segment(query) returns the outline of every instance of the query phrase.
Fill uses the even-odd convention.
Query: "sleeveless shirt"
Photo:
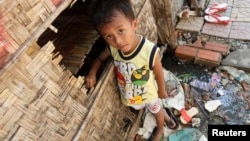
[[[117,81],[119,89],[121,96],[122,103],[127,106],[149,103],[158,98],[157,87],[155,81],[155,77],[153,73],[153,67],[156,55],[159,53],[159,48],[153,43],[141,36],[140,42],[136,48],[133,52],[127,55],[124,54],[119,50],[111,46],[108,47],[109,50],[114,60],[114,68]]]

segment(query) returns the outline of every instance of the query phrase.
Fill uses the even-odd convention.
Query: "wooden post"
[[[195,8],[197,15],[198,16],[202,16],[202,10],[200,5],[199,5],[197,0],[191,0],[191,1]]]
[[[166,22],[168,26],[169,36],[169,42],[172,44],[169,44],[173,47],[171,48],[176,48],[178,44],[177,43],[177,38],[175,32],[175,25],[173,23],[175,22],[173,21],[174,19],[172,12],[172,5],[171,0],[164,0],[164,9],[166,10],[164,10],[166,17]]]

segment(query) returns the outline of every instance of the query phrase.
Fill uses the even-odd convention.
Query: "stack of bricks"
[[[214,42],[208,42],[202,43],[202,41],[198,39],[197,41],[191,44],[177,46],[176,50],[175,51],[175,56],[179,58],[187,61],[188,60],[194,60],[195,63],[207,66],[216,67],[220,65],[222,57],[228,54],[229,53],[229,49],[228,45],[220,43]]]

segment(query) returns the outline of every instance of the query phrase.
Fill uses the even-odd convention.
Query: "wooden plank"
[[[197,0],[191,0],[193,5],[194,5],[196,12],[198,16],[202,16],[202,11],[201,7],[198,2]]]
[[[45,4],[42,4],[46,6],[46,10],[49,12],[55,11],[56,10],[56,6],[53,4],[51,0],[43,0],[45,1],[41,1]]]

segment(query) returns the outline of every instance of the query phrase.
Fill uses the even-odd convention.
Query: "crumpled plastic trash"
[[[191,86],[201,89],[201,90],[210,91],[214,90],[214,88],[216,88],[219,83],[221,79],[221,77],[219,73],[213,73],[209,81],[210,82],[205,82],[198,79],[193,79],[190,83]]]
[[[171,97],[175,97],[179,92],[179,85],[178,85],[176,80],[169,80],[165,81],[165,88],[170,98]]]
[[[147,112],[143,123],[143,127],[141,128],[139,128],[138,133],[138,134],[143,136],[144,139],[148,139],[152,133],[154,128],[156,127],[156,122],[155,118],[152,114],[148,112],[148,114]]]
[[[168,137],[168,141],[207,141],[209,140],[205,137],[206,136],[202,134],[201,131],[197,130],[199,129],[193,128],[185,128],[181,129],[178,131],[174,133],[169,135]]]
[[[149,112],[145,112],[144,114],[145,114],[143,122],[143,127],[138,129],[140,130],[137,131],[138,136],[139,135],[142,136],[143,139],[149,139],[152,134],[155,127],[157,126],[155,117],[154,116],[154,115]],[[168,137],[168,136],[176,131],[177,130],[172,130],[170,129],[166,126],[164,126],[164,137]]]
[[[215,110],[222,104],[220,100],[209,100],[211,101],[207,101],[205,104],[206,111],[207,109],[209,112],[213,112]]]
[[[164,107],[173,108],[177,110],[182,110],[180,109],[184,108],[185,102],[184,90],[183,89],[180,82],[176,76],[171,72],[165,69],[163,69],[164,77],[165,81],[173,80],[177,83],[178,89],[178,94],[177,94],[173,97],[168,97],[170,98],[163,99],[163,105]]]
[[[239,70],[236,68],[229,66],[220,66],[219,68],[220,70],[224,70],[226,71],[238,81],[241,82],[245,81],[246,83],[250,84],[250,79],[249,75],[247,75],[245,71],[241,70]]]

